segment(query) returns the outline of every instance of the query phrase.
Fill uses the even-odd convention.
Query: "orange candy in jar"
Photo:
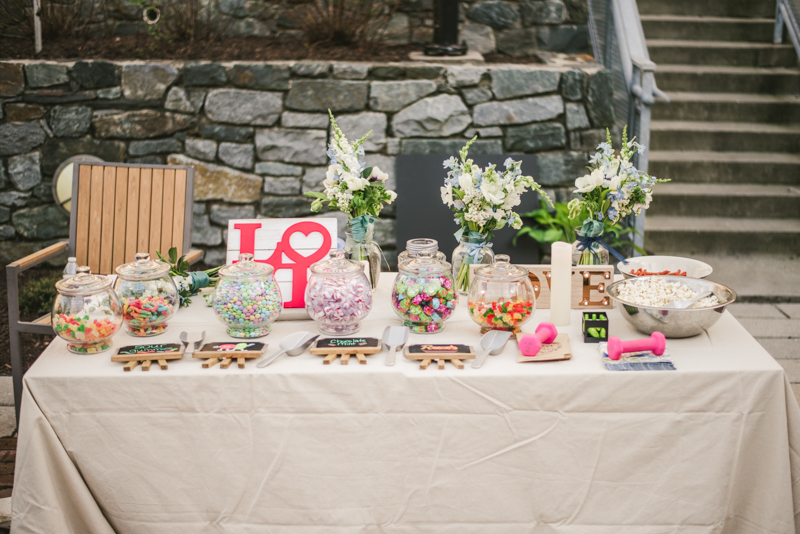
[[[519,327],[531,318],[535,310],[535,295],[526,269],[510,264],[510,258],[506,255],[497,255],[493,264],[478,268],[475,273],[468,295],[468,304],[470,316],[481,328],[482,333],[492,330],[518,331]]]
[[[52,312],[52,325],[57,335],[68,342],[67,347],[69,351],[80,354],[92,354],[106,351],[112,347],[111,337],[118,331],[122,324],[121,307],[119,299],[111,287],[112,280],[104,276],[91,274],[89,267],[78,267],[75,277],[60,280],[55,284],[59,294],[55,300]]]

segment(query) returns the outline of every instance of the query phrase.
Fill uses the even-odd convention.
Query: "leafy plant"
[[[104,14],[106,9],[105,0],[75,0],[71,2],[66,2],[54,0],[41,0],[40,13],[43,39],[70,37],[88,38],[92,31],[92,24],[101,19],[100,15]],[[14,27],[21,33],[28,36],[33,35],[33,6],[31,0],[0,0],[0,26]]]
[[[307,44],[311,46],[319,43],[342,44],[378,44],[386,35],[386,29],[390,19],[400,5],[400,0],[313,0],[287,13],[287,17],[297,25]]]
[[[167,258],[163,257],[159,250],[156,251],[158,258],[170,265],[170,274],[173,278],[179,293],[181,307],[188,307],[191,303],[190,297],[197,295],[200,289],[207,287],[214,287],[218,280],[218,272],[223,266],[219,266],[205,271],[197,271],[189,272],[190,266],[189,262],[185,260],[185,255],[178,257],[177,251],[177,247],[171,247],[168,252]]]
[[[19,297],[20,313],[23,318],[27,318],[34,319],[50,313],[57,294],[55,283],[63,277],[61,273],[56,272],[51,274],[42,276],[36,276],[26,283],[20,290]]]
[[[519,239],[527,236],[536,241],[542,256],[549,256],[552,243],[559,241],[571,243],[576,240],[575,226],[580,227],[583,222],[579,219],[570,219],[568,203],[564,202],[555,203],[553,211],[549,211],[544,200],[541,200],[541,208],[527,213],[520,214],[521,218],[532,220],[532,224],[524,226],[518,231],[513,240],[513,245],[517,246]],[[646,255],[645,251],[636,245],[629,239],[623,239],[623,236],[640,233],[634,228],[615,228],[615,224],[607,218],[604,222],[604,240],[613,248],[629,246],[641,254]]]

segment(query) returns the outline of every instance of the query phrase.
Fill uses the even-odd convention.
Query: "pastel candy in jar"
[[[92,274],[88,266],[77,267],[76,276],[60,280],[56,284],[58,295],[55,300],[52,312],[52,325],[57,335],[68,342],[67,347],[69,351],[81,354],[91,354],[106,351],[112,347],[111,337],[118,331],[122,324],[121,304],[118,297],[111,287],[112,281],[108,277]]]
[[[252,254],[240,254],[238,262],[219,270],[219,279],[212,298],[212,307],[216,315],[227,327],[228,335],[238,338],[257,338],[269,334],[271,325],[279,316],[282,306],[282,299],[280,290],[273,276],[274,268],[270,265],[254,261]]]
[[[392,294],[392,304],[396,313],[410,331],[418,333],[436,333],[443,330],[447,319],[453,314],[459,297],[454,289],[451,265],[442,259],[434,249],[417,252],[416,256],[399,265],[399,272],[394,284]]]
[[[361,323],[369,314],[372,304],[372,290],[368,279],[361,264],[347,259],[340,250],[331,253],[329,258],[311,266],[312,274],[307,285],[305,294],[306,308],[311,318],[317,322],[320,332],[331,335],[346,335],[355,333],[360,329]]]
[[[131,335],[141,337],[155,336],[166,331],[170,318],[174,315],[179,303],[177,287],[169,273],[170,265],[164,261],[152,260],[148,253],[137,253],[133,262],[119,266],[116,270],[118,276],[115,287],[123,306],[123,319],[126,325],[126,332]]]

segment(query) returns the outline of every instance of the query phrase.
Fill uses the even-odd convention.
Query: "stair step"
[[[781,44],[722,41],[709,41],[662,39],[647,39],[647,43],[650,59],[660,66],[669,64],[768,67],[796,67],[798,63],[797,54],[791,44]]]
[[[800,218],[800,190],[787,185],[731,184],[680,183],[671,182],[656,185],[656,199],[648,210],[647,215],[721,217],[758,218],[782,219],[789,218]]]
[[[752,152],[684,151],[651,150],[648,154],[648,172],[656,177],[670,179],[674,182],[746,184],[750,183],[777,184],[800,186],[800,155],[785,153]]]
[[[715,41],[730,41],[771,42],[773,38],[774,27],[775,23],[774,18],[745,18],[694,16],[662,15],[641,15],[641,20],[644,33],[649,39],[677,39]]]
[[[659,65],[655,75],[657,84],[660,89],[665,91],[755,93],[776,94],[800,94],[800,69],[743,67],[679,65]]]
[[[659,101],[652,108],[652,120],[736,121],[746,122],[789,123],[800,123],[800,95],[768,95],[745,93],[717,93],[669,92],[670,103]]]
[[[751,0],[707,0],[703,1],[691,0],[637,0],[638,8],[641,15],[654,15],[658,14],[665,15],[671,14],[694,15],[701,16],[763,18],[774,17],[775,9],[775,2],[755,2]]]
[[[703,253],[708,254],[754,253],[775,254],[784,254],[800,250],[800,219],[750,219],[715,217],[697,217],[648,215],[645,219],[645,249],[658,254],[672,254],[678,251],[691,254]]]
[[[740,150],[800,153],[800,125],[785,125],[760,123],[669,121],[651,121],[651,144],[661,150],[735,151]]]

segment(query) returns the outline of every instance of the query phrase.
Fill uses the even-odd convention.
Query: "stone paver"
[[[800,319],[800,304],[780,304],[776,306],[784,313],[793,319]]]
[[[796,319],[776,319],[754,318],[742,318],[738,320],[750,334],[757,338],[800,338],[800,320]]]
[[[756,340],[776,359],[800,359],[800,338],[780,339],[782,338],[761,338]]]
[[[738,319],[745,318],[765,318],[784,319],[787,317],[773,304],[734,303],[726,309],[730,311],[732,315]]]
[[[795,384],[800,383],[800,360],[792,359],[793,360],[778,359],[777,361],[785,370],[790,382]]]

